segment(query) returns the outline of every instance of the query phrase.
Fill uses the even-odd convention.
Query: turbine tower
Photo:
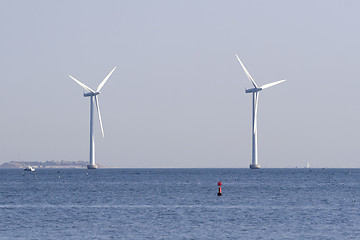
[[[95,142],[93,130],[94,130],[93,125],[93,119],[94,103],[96,104],[102,135],[104,138],[104,133],[103,128],[100,111],[99,105],[99,101],[97,95],[99,95],[101,89],[116,68],[116,67],[112,69],[112,70],[98,86],[96,91],[92,90],[92,89],[76,79],[70,75],[68,76],[72,79],[87,91],[88,92],[84,92],[84,97],[90,97],[90,156],[89,165],[87,165],[88,170],[89,169],[97,169],[97,166],[95,162]]]
[[[246,93],[252,93],[253,97],[253,104],[252,125],[252,162],[250,165],[250,169],[259,169],[260,167],[259,162],[258,164],[257,143],[257,112],[258,106],[259,92],[262,90],[286,81],[287,80],[282,80],[275,82],[263,85],[259,88],[237,55],[236,56],[242,67],[245,73],[252,84],[253,84],[254,88],[248,89],[245,90]]]

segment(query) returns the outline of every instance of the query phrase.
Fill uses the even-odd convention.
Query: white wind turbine
[[[95,169],[98,167],[95,163],[95,146],[93,128],[93,118],[94,102],[95,102],[98,114],[101,129],[102,135],[104,138],[104,133],[102,123],[100,111],[98,98],[97,95],[99,95],[101,89],[116,68],[116,67],[112,69],[112,70],[98,86],[96,90],[97,91],[92,90],[92,89],[76,79],[70,75],[68,76],[72,79],[87,91],[87,92],[84,93],[84,97],[90,97],[90,158],[89,165],[87,165],[88,169]]]
[[[242,67],[249,80],[250,80],[254,87],[255,88],[247,89],[244,91],[247,93],[252,93],[253,95],[253,108],[252,129],[252,164],[250,164],[250,169],[259,169],[260,165],[258,164],[257,143],[257,112],[258,106],[259,92],[262,90],[286,81],[287,80],[282,80],[275,82],[263,85],[259,88],[237,55],[236,56]]]

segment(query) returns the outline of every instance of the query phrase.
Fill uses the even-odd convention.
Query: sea
[[[35,172],[25,172],[21,169],[0,169],[0,239],[303,239],[360,239],[360,169],[225,169],[221,169],[99,169],[95,170],[75,169],[39,169]],[[219,180],[222,184],[222,196],[217,196]]]

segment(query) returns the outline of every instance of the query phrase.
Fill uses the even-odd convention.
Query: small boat
[[[35,169],[29,165],[28,167],[24,168],[24,171],[28,171],[35,172]]]

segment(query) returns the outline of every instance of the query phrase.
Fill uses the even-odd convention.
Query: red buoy
[[[218,189],[218,194],[216,195],[221,196],[222,196],[222,192],[221,188],[222,184],[219,180],[218,184],[219,188]]]

